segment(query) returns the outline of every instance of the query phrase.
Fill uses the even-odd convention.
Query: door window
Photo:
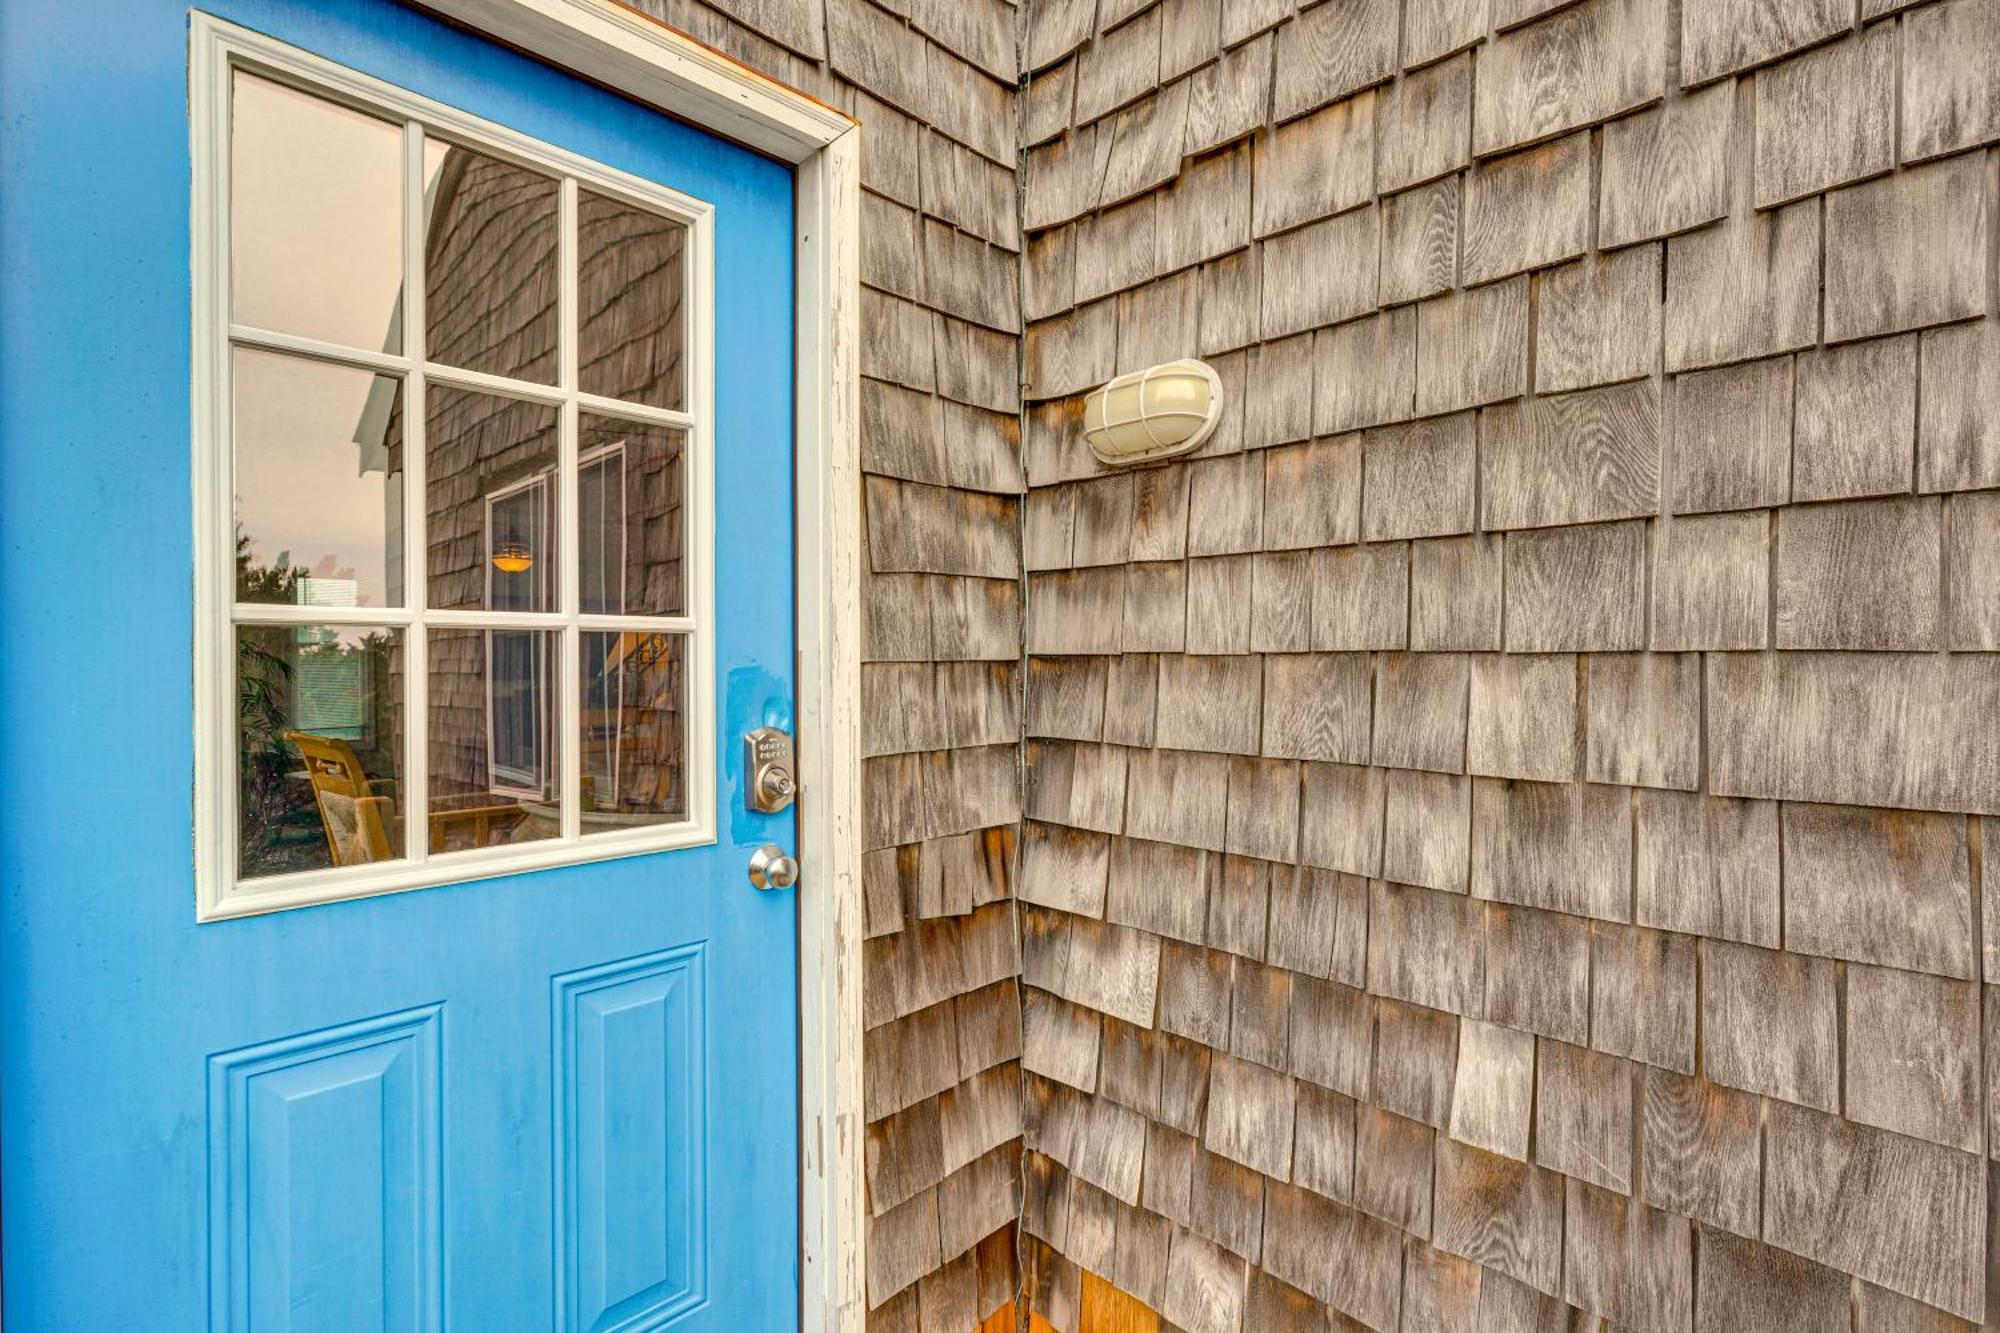
[[[201,857],[204,914],[230,914],[712,840],[714,744],[708,642],[707,325],[701,316],[710,216],[707,206],[303,56],[296,66],[234,60],[213,88],[197,89],[197,225],[201,623]]]

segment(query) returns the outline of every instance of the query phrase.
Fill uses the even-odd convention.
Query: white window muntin
[[[701,200],[602,165],[229,23],[197,24],[191,39],[194,442],[197,917],[206,921],[712,842],[716,830],[713,601],[713,209]],[[231,323],[230,106],[233,76],[240,69],[403,125],[403,340],[398,354]],[[239,347],[277,351],[397,376],[404,384],[404,606],[351,608],[235,603],[232,352]],[[236,630],[239,625],[305,624],[391,626],[403,631],[404,856],[374,864],[237,879]],[[429,133],[555,177],[560,181],[559,373],[555,386],[429,362],[425,354],[424,140]],[[558,630],[563,672],[555,750],[562,800],[560,836],[521,846],[429,852],[427,661],[427,629],[498,627]],[[425,387],[432,382],[552,405],[558,409],[557,501],[560,567],[555,611],[430,610],[426,604]],[[688,228],[683,309],[688,410],[658,409],[579,390],[577,200],[580,186],[660,214]],[[581,634],[592,630],[676,633],[687,638],[685,766],[688,815],[683,821],[581,835]],[[667,616],[583,614],[580,608],[578,442],[582,413],[683,430],[685,615]]]

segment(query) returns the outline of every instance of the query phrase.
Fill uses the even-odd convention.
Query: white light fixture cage
[[[1108,464],[1129,464],[1169,458],[1195,450],[1213,434],[1220,416],[1222,392],[1219,374],[1202,360],[1182,359],[1119,376],[1087,395],[1084,410],[1084,437],[1098,460]]]

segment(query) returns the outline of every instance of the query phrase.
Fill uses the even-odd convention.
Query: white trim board
[[[614,0],[422,0],[427,8],[654,107],[795,165],[797,681],[800,858],[805,869],[798,889],[801,1070],[801,1327],[804,1333],[862,1333],[865,1323],[862,1037],[860,735],[861,540],[859,451],[860,126],[850,118]]]
[[[612,0],[423,0],[432,11],[678,117],[795,165],[797,680],[802,878],[799,889],[801,1089],[801,1327],[804,1333],[861,1333],[865,1323],[860,860],[860,475],[858,450],[859,340],[859,127],[850,118]]]

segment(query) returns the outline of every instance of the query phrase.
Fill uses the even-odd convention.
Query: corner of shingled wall
[[[2000,1047],[2000,914],[1990,913],[1983,830],[2000,803],[2000,0],[858,0],[644,0],[666,20],[861,117],[864,132],[868,1194],[870,1330],[1011,1329],[1021,1288],[1038,1330],[1751,1333],[1969,1331],[1987,1320],[1990,1078]],[[1226,383],[1224,424],[1199,455],[1151,470],[1100,470],[1077,438],[1079,394],[1118,372],[1198,354]]]

